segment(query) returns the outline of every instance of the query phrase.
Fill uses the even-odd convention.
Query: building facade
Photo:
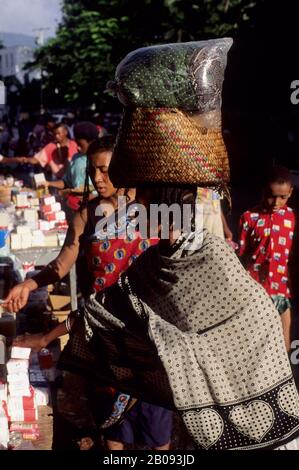
[[[0,77],[5,78],[11,76],[15,77],[22,83],[24,83],[25,77],[29,72],[23,70],[25,64],[33,60],[34,49],[30,47],[26,46],[11,46],[0,49]],[[39,77],[33,76],[34,74],[30,73],[30,79]]]

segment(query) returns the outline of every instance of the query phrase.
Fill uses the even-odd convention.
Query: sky
[[[59,0],[0,0],[0,32],[20,33],[32,36],[37,34],[31,30],[36,28],[47,27],[51,29],[45,32],[46,37],[50,36],[54,36],[56,27],[61,17],[60,5],[61,1]]]

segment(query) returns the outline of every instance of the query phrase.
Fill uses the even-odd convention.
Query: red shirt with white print
[[[240,248],[239,253],[240,257],[244,258],[246,268],[253,278],[261,284],[270,295],[280,295],[286,297],[290,297],[290,292],[288,282],[288,261],[289,255],[292,245],[295,223],[295,217],[292,209],[286,206],[276,210],[269,210],[260,207],[247,211],[241,216],[240,225]]]

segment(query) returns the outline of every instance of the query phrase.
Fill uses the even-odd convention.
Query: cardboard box
[[[54,221],[58,220],[57,219],[57,213],[53,212],[46,212],[48,213],[43,213],[42,215],[45,220],[49,222]]]
[[[60,347],[60,351],[64,351],[62,350],[64,349],[66,345],[69,340],[69,335],[67,334],[59,337]]]
[[[9,441],[9,435],[8,418],[4,409],[1,402],[0,403],[0,445],[7,447],[7,445]]]
[[[56,233],[52,233],[46,232],[44,235],[45,243],[45,247],[57,247],[58,245],[58,238]]]
[[[28,371],[29,364],[29,360],[27,359],[9,359],[9,360],[6,365],[7,373],[9,374],[22,373]]]
[[[23,359],[28,360],[30,356],[31,350],[31,348],[14,346],[11,349],[11,359]]]
[[[47,205],[43,205],[41,208],[41,210],[44,214],[52,212],[57,212],[61,211],[61,204],[59,202],[55,202],[54,204]]]
[[[17,234],[20,235],[26,235],[31,234],[31,232],[30,227],[29,227],[26,225],[18,225],[16,228]]]
[[[25,384],[19,383],[21,384],[15,383],[11,383],[13,384],[8,384],[8,388],[9,394],[13,397],[30,397],[31,395],[31,391],[30,386],[26,386]],[[17,421],[18,421],[18,419],[14,419]]]
[[[36,409],[16,409],[9,412],[10,421],[18,421],[30,423],[35,422],[38,420],[38,410]]]
[[[8,214],[4,212],[0,212],[0,227],[5,228],[7,228],[10,224],[10,218],[9,214]]]
[[[34,439],[39,437],[39,431],[38,424],[36,423],[35,423],[14,422],[10,424],[10,429],[9,427],[10,432],[17,432],[22,434],[23,435],[23,439],[29,439],[34,438]]]
[[[41,247],[45,246],[45,238],[44,233],[40,230],[34,230],[32,233],[32,247]]]
[[[25,387],[29,386],[29,378],[28,371],[26,371],[26,372],[10,374],[7,375],[7,381],[9,385],[16,384],[20,385],[18,386],[24,385]]]
[[[12,233],[10,236],[10,246],[11,250],[20,250],[22,247],[21,235]]]
[[[65,314],[67,309],[68,310],[69,310],[71,301],[70,296],[56,295],[49,294],[49,298],[50,304],[54,314]],[[64,310],[63,311],[63,312],[60,311]]]
[[[55,225],[56,229],[65,231],[65,233],[68,229],[68,224],[66,220],[62,221],[57,221]]]
[[[39,199],[37,198],[30,198],[29,200],[31,208],[32,207],[39,208],[40,204]]]
[[[44,205],[48,205],[55,204],[56,201],[55,196],[44,196],[42,199],[42,204]]]
[[[7,400],[7,384],[2,382],[0,382],[0,404],[2,401],[6,402]]]
[[[60,211],[56,213],[56,220],[59,221],[65,221],[66,219],[66,215],[64,211]]]
[[[27,234],[21,234],[21,248],[23,249],[27,249],[32,247],[32,237],[31,233]]]
[[[30,206],[27,194],[20,194],[16,195],[16,206],[20,208],[30,207],[28,206]]]
[[[64,322],[67,318],[70,312],[70,310],[66,310],[64,311],[53,311],[52,313],[52,317],[60,323]]]
[[[49,393],[48,388],[34,387],[34,397],[35,405],[38,406],[47,406],[49,402]]]
[[[34,180],[36,187],[43,186],[43,185],[46,181],[44,173],[36,173],[38,174],[34,174]]]
[[[36,209],[30,208],[26,208],[28,209],[24,209],[24,218],[26,222],[31,223],[36,223],[38,220],[38,213]]]
[[[26,410],[31,410],[36,408],[35,400],[35,396],[34,393],[29,397],[13,397],[9,396],[8,398],[7,405],[9,414],[13,411],[21,409]],[[17,421],[19,420],[15,420],[13,421]]]
[[[39,220],[38,223],[38,229],[42,231],[49,231],[50,229],[50,225],[48,221],[44,220]]]

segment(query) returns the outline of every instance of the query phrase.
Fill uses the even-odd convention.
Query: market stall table
[[[61,248],[57,247],[53,248],[32,248],[20,250],[11,250],[11,252],[22,265],[25,263],[34,263],[35,267],[39,268],[47,265],[57,257],[60,252]],[[76,272],[76,268],[75,263],[70,271],[69,275],[70,287],[71,307],[72,311],[77,309],[77,293]]]

